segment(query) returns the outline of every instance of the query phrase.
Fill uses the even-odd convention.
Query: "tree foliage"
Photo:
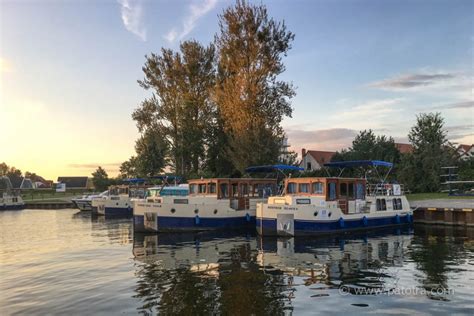
[[[169,49],[162,49],[161,55],[153,54],[146,57],[145,67],[143,67],[144,79],[139,82],[142,87],[153,92],[153,96],[145,100],[132,116],[142,134],[152,131],[146,137],[145,144],[149,143],[149,137],[156,136],[168,143],[170,149],[171,165],[177,174],[186,174],[192,171],[197,172],[204,157],[207,142],[206,135],[209,125],[213,119],[213,105],[210,101],[211,89],[214,85],[215,73],[215,50],[213,45],[205,47],[196,41],[185,41],[180,46],[180,52],[175,52]],[[164,143],[159,146],[165,149]],[[142,146],[139,140],[138,147]]]
[[[92,173],[92,179],[94,186],[97,190],[103,191],[104,190],[109,186],[110,182],[107,172],[100,166]]]
[[[447,140],[447,133],[444,127],[444,120],[439,113],[423,113],[418,115],[416,123],[411,129],[408,135],[410,141],[414,148],[414,152],[405,156],[402,162],[402,166],[399,173],[403,182],[407,184],[410,190],[414,192],[435,192],[440,190],[441,176],[441,167],[454,164],[454,150],[449,144]]]
[[[226,9],[219,18],[220,32],[216,35],[215,42],[218,53],[218,64],[217,83],[215,91],[215,99],[227,143],[225,154],[238,171],[242,172],[247,166],[255,164],[272,163],[277,161],[283,132],[280,123],[285,116],[291,116],[292,110],[289,100],[295,93],[291,84],[277,79],[285,69],[282,59],[290,49],[295,35],[287,30],[285,23],[277,22],[269,17],[265,5],[252,5],[242,1],[237,1],[236,5]]]

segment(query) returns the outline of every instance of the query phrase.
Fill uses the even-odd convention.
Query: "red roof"
[[[322,165],[331,161],[332,158],[336,152],[324,151],[322,151],[308,150],[306,153],[311,155],[318,163],[318,164]]]
[[[468,152],[474,145],[460,144],[457,149],[459,152],[459,149],[463,149],[463,151]]]
[[[413,152],[413,146],[411,144],[399,143],[395,143],[396,148],[401,152],[399,153],[406,154],[404,153],[409,153]]]

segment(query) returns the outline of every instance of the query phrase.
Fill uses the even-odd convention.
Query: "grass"
[[[55,192],[55,190],[38,190],[24,190],[20,193],[24,201],[31,201],[54,200],[62,200],[70,198],[75,196],[79,196],[85,194],[84,190],[79,191],[77,190],[73,190],[65,192]]]
[[[411,201],[427,200],[444,199],[474,199],[474,196],[449,196],[448,193],[415,193],[413,194],[408,194],[406,195],[408,200]]]

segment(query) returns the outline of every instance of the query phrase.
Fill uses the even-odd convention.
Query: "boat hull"
[[[291,233],[288,233],[288,230],[278,229],[278,220],[274,218],[256,218],[256,228],[258,233],[263,235],[284,236],[319,235],[330,234],[352,231],[367,230],[391,227],[411,224],[413,220],[412,214],[408,214],[401,215],[378,217],[365,217],[354,219],[327,221],[293,219],[293,224],[294,226]]]
[[[72,200],[72,201],[75,205],[80,211],[92,211],[92,201],[90,200]]]
[[[1,211],[8,210],[21,210],[25,209],[25,204],[17,204],[13,205],[0,205],[0,209]]]
[[[156,216],[156,220],[157,224],[153,230],[145,226],[145,215],[133,215],[134,225],[134,231],[139,232],[163,232],[196,231],[225,230],[253,229],[255,226],[256,220],[255,216],[248,215],[235,217],[201,217],[197,215],[190,217]]]

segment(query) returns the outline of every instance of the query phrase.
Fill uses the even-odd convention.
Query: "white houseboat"
[[[183,231],[194,231],[218,229],[227,229],[251,227],[255,225],[255,213],[257,203],[266,201],[267,197],[277,193],[276,179],[232,178],[216,178],[212,179],[189,180],[189,196],[170,195],[162,196],[149,196],[143,201],[138,200],[134,202],[133,212],[134,224],[134,230],[138,232]]]
[[[106,194],[92,199],[91,204],[93,214],[106,216],[107,217],[133,217],[133,207],[134,201],[144,201],[147,195],[153,196],[161,194],[166,195],[171,195],[173,194],[182,195],[184,191],[187,196],[187,188],[176,185],[181,179],[181,177],[165,175],[160,175],[147,178],[135,178],[123,180],[128,185],[118,185],[110,186]],[[162,185],[153,187],[147,183],[152,180],[160,180],[164,183]],[[174,182],[175,186],[171,187],[169,182]]]
[[[98,198],[100,198],[99,199],[108,195],[108,191],[105,191],[99,194],[91,194],[83,195],[83,196],[79,198],[75,198],[71,200],[79,210],[84,211],[91,211],[92,209],[92,200]]]
[[[11,183],[9,178],[5,176],[0,176],[0,210],[19,210],[24,208],[25,204],[19,192],[14,190]]]
[[[257,207],[257,232],[264,235],[278,235],[282,236],[309,235],[382,227],[411,223],[413,218],[409,204],[401,185],[384,183],[388,173],[380,184],[369,185],[366,179],[360,178],[324,177],[292,178],[285,179],[284,195],[269,197],[267,203],[260,203]],[[335,167],[343,169],[348,167],[372,166],[376,169],[379,166],[392,168],[392,164],[384,161],[363,161],[332,162],[324,165],[328,167]]]

